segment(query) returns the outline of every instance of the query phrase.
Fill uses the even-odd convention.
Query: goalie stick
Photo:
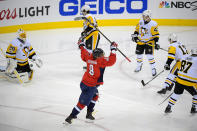
[[[92,22],[91,24],[90,20],[85,17],[82,17],[78,16],[80,17],[75,17],[74,20],[76,21],[80,20],[84,20],[84,19],[88,21],[90,24],[91,25],[95,28],[97,29],[95,30],[98,30],[101,35],[109,42],[112,43],[112,41],[107,38],[98,28],[99,27],[96,27]],[[131,62],[131,60],[117,48],[118,51],[130,62]]]
[[[24,83],[22,79],[21,80],[20,76],[16,70],[17,69],[14,69],[14,73],[21,84],[23,84]],[[1,52],[1,53],[5,58],[6,56],[4,52],[3,52],[2,48],[0,48]]]
[[[160,72],[150,80],[149,81],[145,83],[144,80],[141,80],[142,85],[145,86],[149,83],[156,78],[162,73],[165,71],[163,70]]]

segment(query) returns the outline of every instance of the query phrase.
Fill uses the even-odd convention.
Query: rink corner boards
[[[54,22],[40,23],[28,24],[18,25],[6,26],[0,27],[0,34],[7,33],[9,33],[16,32],[18,28],[22,28],[27,31],[38,30],[54,29],[67,28],[73,28],[82,27],[82,21],[63,21],[59,22]],[[158,25],[161,26],[197,26],[197,19],[152,19],[156,21],[157,21]],[[98,20],[98,26],[136,26],[136,25],[139,21],[139,19],[111,19],[109,20]]]

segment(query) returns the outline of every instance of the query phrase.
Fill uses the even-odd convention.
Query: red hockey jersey
[[[98,83],[97,82],[100,75],[100,68],[103,68],[108,66],[112,66],[116,61],[116,54],[111,52],[109,57],[102,57],[98,58],[95,60],[93,59],[93,55],[89,53],[86,49],[83,48],[85,47],[80,47],[81,51],[81,56],[82,60],[86,62],[87,64],[87,69],[83,76],[82,81],[85,85],[92,87],[98,85]]]

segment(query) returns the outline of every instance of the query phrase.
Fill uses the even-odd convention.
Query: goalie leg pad
[[[17,61],[13,59],[9,58],[7,60],[7,65],[6,72],[8,73],[12,73],[17,66]]]
[[[33,77],[33,73],[34,71],[33,70],[28,73],[29,81],[31,81]]]

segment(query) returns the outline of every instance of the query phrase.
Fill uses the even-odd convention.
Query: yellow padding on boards
[[[55,22],[39,23],[31,24],[17,25],[0,27],[0,34],[4,33],[8,33],[15,32],[20,28],[22,28],[26,31],[36,30],[49,29],[67,28],[82,27],[83,25],[82,21],[61,21],[59,22]],[[197,26],[197,19],[152,19],[155,20],[158,24],[160,26]],[[139,20],[140,19],[111,19],[107,20],[97,20],[98,24],[98,26],[135,26],[138,24]]]

